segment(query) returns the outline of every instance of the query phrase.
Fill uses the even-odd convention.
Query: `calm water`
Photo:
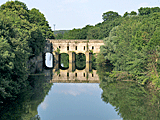
[[[86,62],[82,59],[85,59],[83,55],[80,56],[81,59],[75,64],[69,65],[66,59],[68,57],[64,55],[60,57],[64,57],[59,65],[56,64],[54,69],[43,69],[42,63],[38,63],[36,67],[37,71],[40,71],[36,74],[29,75],[28,81],[30,81],[29,86],[26,86],[26,88],[22,89],[16,100],[15,100],[10,103],[0,104],[0,120],[123,120],[160,120],[160,94],[154,91],[148,89],[134,82],[116,81],[110,78],[106,75],[106,71],[112,69],[108,66],[104,67],[97,66],[97,70],[93,70],[89,71],[90,65],[84,64]],[[49,62],[45,63],[51,67],[53,66],[52,62],[50,55],[48,55]],[[80,70],[76,69],[76,65],[80,68]],[[59,69],[63,67],[66,69]],[[73,68],[75,68],[73,72]],[[65,68],[70,67],[67,69]],[[61,65],[61,67],[58,66]]]
[[[52,86],[51,90],[44,100],[38,107],[38,113],[41,119],[44,120],[92,120],[114,120],[121,119],[120,117],[115,110],[113,106],[102,101],[101,97],[102,91],[101,87],[100,89],[98,83],[56,83]]]

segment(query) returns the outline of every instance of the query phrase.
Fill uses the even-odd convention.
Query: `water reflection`
[[[47,72],[44,69],[43,72],[42,72],[38,74],[30,75],[28,79],[28,81],[30,81],[29,85],[22,89],[20,94],[18,96],[15,101],[11,101],[11,103],[8,103],[1,105],[0,110],[0,120],[35,120],[39,120],[40,118],[38,114],[37,108],[39,104],[43,101],[45,97],[48,93],[51,88],[51,87],[53,84],[49,82],[50,78],[51,77],[45,76],[45,73],[50,73],[52,72],[49,70],[47,70]]]
[[[92,69],[92,62],[87,62],[86,64],[86,59],[85,54],[76,54],[76,61],[71,63],[69,63],[69,58],[68,54],[63,54],[63,52],[60,56],[60,58],[63,60],[59,60],[62,62],[56,62],[54,63],[54,67],[52,71],[53,71],[53,76],[51,82],[54,83],[85,83],[100,83],[98,75],[96,70]],[[64,66],[68,66],[66,67],[62,67],[61,63]]]
[[[113,107],[109,104],[104,104],[106,103],[102,102],[101,97],[102,90],[99,88],[99,84],[95,83],[89,83],[91,84],[83,83],[55,83],[48,95],[45,99],[43,103],[38,107],[38,112],[41,118],[43,119],[52,120],[50,119],[63,120],[65,119],[70,120],[107,120],[120,119],[119,115],[115,112]]]
[[[111,72],[113,66],[107,65],[97,66],[97,70],[89,70],[90,68],[87,63],[85,69],[81,70],[76,69],[72,72],[74,64],[70,65],[69,64],[69,68],[65,70],[61,70],[58,66],[57,69],[40,70],[41,72],[37,74],[30,75],[28,79],[29,83],[21,92],[18,96],[16,100],[6,104],[1,104],[0,109],[0,119],[13,120],[50,120],[54,119],[61,120],[67,119],[74,120],[87,120],[109,120],[118,119],[137,120],[141,119],[148,120],[160,120],[160,104],[159,106],[160,99],[160,95],[156,92],[143,87],[139,85],[134,82],[123,82],[117,81],[106,74],[106,72]],[[71,66],[72,70],[70,71],[70,66]]]
[[[133,81],[117,81],[117,78],[110,78],[112,77],[105,73],[108,72],[110,72],[112,68],[111,66],[105,67],[105,71],[104,68],[105,64],[104,66],[98,67],[98,72],[100,79],[100,86],[102,89],[103,90],[102,97],[101,97],[103,101],[110,104],[115,107],[115,109],[122,118],[126,120],[159,120],[160,118],[160,104],[159,106],[160,98],[160,93],[150,89],[144,88],[145,87],[138,84]]]
[[[102,96],[102,100],[105,102],[110,104],[115,107],[115,109],[122,118],[128,120],[159,120],[160,118],[160,107],[159,102],[160,98],[155,92],[151,92],[146,90],[142,87],[133,82],[117,82],[113,83],[105,84],[105,82],[102,82],[101,85],[100,85],[103,91]]]
[[[85,70],[75,70],[74,72],[67,70],[62,70],[60,69],[57,71],[56,72],[54,68],[53,70],[53,76],[51,80],[52,83],[100,83],[98,75],[96,72],[97,72],[96,70],[92,70],[92,72],[89,72],[84,69]]]

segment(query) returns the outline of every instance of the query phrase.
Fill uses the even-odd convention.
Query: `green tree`
[[[136,15],[138,14],[134,11],[131,11],[130,15]]]
[[[121,17],[117,12],[109,11],[105,13],[103,13],[102,18],[104,21],[111,21],[119,17]]]
[[[31,23],[30,20],[31,16],[30,11],[24,3],[17,1],[9,1],[4,4],[0,6],[0,47],[0,66],[1,64],[0,71],[0,98],[1,102],[5,102],[16,99],[17,96],[20,92],[22,88],[26,87],[29,83],[29,81],[27,81],[28,73],[28,62],[30,57],[33,56],[39,55],[39,53],[43,51],[44,46],[45,42],[45,35],[51,35],[48,33],[44,34],[44,29],[42,28],[49,29],[48,23],[44,25],[42,24],[35,23]],[[42,22],[43,24],[43,22],[47,23],[44,18]],[[37,15],[39,15],[38,11],[35,10]],[[51,32],[51,29],[47,31]],[[43,14],[41,18],[45,17],[43,16]]]
[[[123,16],[124,17],[128,16],[130,14],[127,12],[125,12]]]
[[[153,85],[160,86],[159,73],[159,51],[159,32],[159,24],[158,20],[160,16],[160,13],[152,13],[154,14],[150,14],[150,17],[146,16],[138,16],[126,17],[120,25],[114,28],[110,31],[109,37],[105,38],[104,41],[105,45],[101,47],[101,52],[104,56],[105,60],[109,60],[112,64],[114,67],[113,72],[114,74],[109,74],[113,77],[117,75],[116,74],[119,74],[119,71],[123,73],[129,77],[129,79],[132,75],[132,78],[142,84],[148,83],[148,82],[152,81]]]
[[[41,30],[42,29],[43,34],[45,38],[54,39],[54,34],[52,30],[51,31],[51,26],[50,28],[47,20],[46,22],[46,17],[45,19],[44,14],[41,13],[38,9],[34,8],[30,10],[29,13],[29,22],[37,25],[40,26]]]
[[[87,37],[87,39],[98,39],[100,34],[100,28],[99,27],[96,27],[89,29]]]

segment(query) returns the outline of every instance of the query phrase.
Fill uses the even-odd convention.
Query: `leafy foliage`
[[[60,58],[61,62],[60,60],[60,64],[62,64],[64,65],[60,67],[65,68],[69,68],[69,55],[65,53],[61,53]]]
[[[16,100],[11,102],[11,101],[7,103],[3,103],[3,106],[0,107],[1,114],[0,119],[2,120],[6,119],[7,120],[40,120],[40,118],[38,115],[37,109],[39,104],[44,101],[45,96],[47,95],[53,84],[54,83],[50,83],[47,81],[47,77],[44,76],[44,73],[40,73],[38,74],[37,74],[29,76],[28,80],[26,81],[30,81],[30,85],[27,86],[22,89],[21,88],[21,92],[18,94],[18,98],[14,99]],[[44,70],[43,72],[45,72]],[[48,80],[50,80],[49,78]],[[50,72],[51,74],[51,71]]]
[[[76,63],[75,64],[77,69],[79,70],[83,70],[86,66],[86,58],[85,54],[79,53],[80,54],[76,54]]]
[[[106,22],[106,19],[104,22],[96,24],[95,26],[87,25],[81,29],[75,29],[74,27],[74,29],[64,33],[65,34],[62,34],[60,33],[56,35],[56,39],[102,39],[106,37],[108,37],[110,30],[114,27],[118,25],[122,22],[122,19],[120,15],[117,16],[118,13],[111,11],[107,13],[104,14],[110,15],[108,14],[113,13],[113,15],[111,14]]]
[[[116,12],[110,11],[109,11],[105,13],[103,13],[102,18],[104,21],[112,21],[116,18],[121,16]]]
[[[154,91],[150,91],[147,89],[139,85],[134,82],[124,82],[120,81],[116,82],[108,83],[104,81],[100,83],[100,87],[102,88],[103,92],[101,97],[104,102],[109,103],[113,106],[115,107],[115,109],[121,117],[125,120],[138,120],[142,119],[147,120],[152,119],[156,120],[159,119],[160,115],[160,107],[159,103],[160,95]]]
[[[105,60],[109,60],[114,67],[113,71],[122,71],[120,72],[125,73],[127,72],[128,77],[132,77],[133,79],[138,81],[139,83],[144,84],[152,81],[152,82],[156,87],[160,87],[159,80],[160,82],[159,73],[159,56],[160,48],[159,50],[160,43],[159,34],[160,30],[159,28],[160,22],[159,24],[160,13],[153,13],[153,14],[141,16],[137,16],[127,17],[124,18],[122,23],[118,26],[113,28],[110,32],[109,36],[104,39],[105,46],[101,46],[101,50],[100,54],[104,55]],[[119,73],[115,74],[111,73],[113,77],[117,75]]]
[[[23,3],[18,1],[9,1],[4,4],[0,6],[0,60],[0,100],[1,102],[8,101],[15,99],[17,94],[21,91],[22,88],[26,87],[29,83],[27,80],[28,74],[27,62],[32,56],[36,56],[40,54],[43,50],[45,44],[45,40],[46,36],[50,36],[47,38],[53,38],[53,33],[50,28],[43,14],[41,13],[36,9],[28,10],[27,6]]]

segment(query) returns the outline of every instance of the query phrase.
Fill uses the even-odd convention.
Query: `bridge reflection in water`
[[[66,70],[59,69],[59,64],[57,63],[52,71],[53,75],[51,80],[50,81],[50,82],[55,83],[100,83],[99,77],[97,73],[96,75],[97,70],[92,70],[92,63],[86,63],[86,68],[82,70],[79,70],[75,69],[75,63],[69,63],[69,68]]]

